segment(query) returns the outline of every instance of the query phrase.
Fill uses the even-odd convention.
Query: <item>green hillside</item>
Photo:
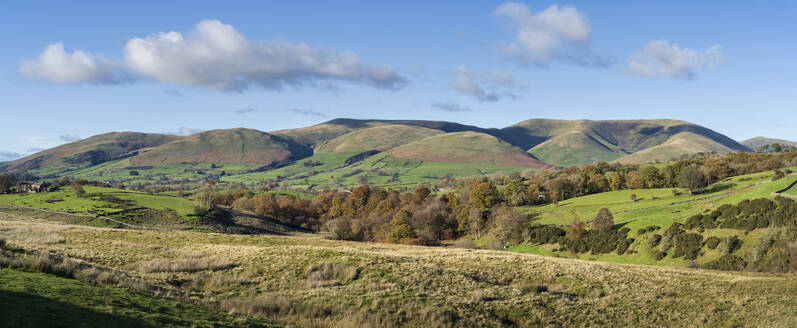
[[[362,129],[344,135],[336,138],[323,144],[316,149],[316,153],[364,152],[370,150],[376,150],[383,151],[418,140],[434,135],[444,133],[440,131],[416,126],[400,125],[393,125],[391,124]]]
[[[504,140],[529,151],[543,161],[549,164],[565,166],[590,164],[596,161],[609,161],[662,144],[679,134],[686,132],[704,137],[694,140],[704,149],[718,149],[734,151],[748,149],[742,145],[723,135],[701,126],[678,120],[632,120],[604,121],[578,120],[568,121],[564,120],[532,119],[501,129],[500,135]],[[685,145],[690,147],[679,149],[682,144],[674,143],[668,149],[671,155],[692,154],[695,144]]]
[[[8,171],[29,170],[47,167],[55,167],[62,169],[95,165],[135,154],[130,152],[157,146],[179,139],[179,137],[171,135],[129,132],[112,132],[95,136],[49,149],[11,162],[5,164]]]
[[[312,150],[308,147],[286,138],[251,129],[237,128],[239,129],[216,130],[208,131],[181,138],[139,154],[131,159],[131,163],[136,165],[147,164],[178,163],[248,163],[266,165],[282,162],[287,160],[303,158],[312,155]]]
[[[549,167],[519,148],[492,136],[476,132],[458,132],[437,135],[425,138],[390,150],[389,152],[393,157],[425,161],[445,162],[454,163],[461,162],[491,164],[525,166],[537,168]]]
[[[616,162],[624,164],[640,164],[669,161],[683,155],[688,155],[700,153],[714,153],[726,154],[734,152],[734,150],[723,145],[715,142],[704,136],[689,132],[682,132],[671,137],[662,144],[644,149],[617,159]]]

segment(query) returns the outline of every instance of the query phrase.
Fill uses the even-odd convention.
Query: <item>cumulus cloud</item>
[[[590,40],[591,30],[591,25],[587,17],[573,7],[553,5],[540,12],[534,13],[526,5],[514,2],[508,2],[499,6],[494,12],[495,16],[508,19],[516,29],[515,41],[499,46],[500,50],[505,54],[523,64],[533,63],[540,66],[547,66],[551,61],[556,61],[587,66],[607,66],[611,64],[611,59],[595,53],[591,48]]]
[[[468,107],[460,106],[460,104],[456,102],[452,101],[446,101],[442,102],[437,102],[430,104],[434,107],[444,111],[451,112],[463,112],[470,111],[472,110]]]
[[[243,109],[239,109],[234,111],[235,114],[246,114],[256,112],[256,109],[252,108],[247,108]]]
[[[680,48],[678,45],[665,40],[657,40],[647,43],[642,51],[631,56],[627,68],[628,73],[645,77],[664,76],[687,80],[693,79],[696,75],[696,69],[712,68],[716,65],[725,63],[728,59],[722,52],[722,48],[718,45],[713,45],[702,51],[685,48]]]
[[[78,84],[85,83],[108,84],[118,83],[124,81],[124,75],[118,69],[118,65],[103,57],[79,50],[75,50],[70,54],[65,51],[63,44],[59,42],[46,47],[36,59],[23,59],[19,65],[19,71],[24,75],[30,78],[51,83],[64,84]]]
[[[514,79],[509,73],[497,71],[491,71],[475,72],[469,69],[467,66],[461,65],[456,70],[453,82],[453,87],[458,91],[464,94],[470,95],[482,102],[492,102],[497,101],[504,97],[516,98],[518,96],[513,92],[521,90],[525,90],[527,86],[527,82],[520,82]]]
[[[23,154],[15,153],[17,152],[5,151],[0,151],[0,162],[4,162],[11,161],[15,160],[24,156]]]
[[[309,116],[323,117],[327,117],[327,115],[323,113],[315,111],[311,109],[307,109],[291,108],[292,109],[288,109],[288,111],[299,114]]]
[[[77,141],[81,139],[79,136],[75,135],[66,134],[64,135],[59,136],[59,139],[65,142],[72,142]]]
[[[323,81],[332,80],[355,82],[387,89],[400,89],[408,81],[389,66],[362,64],[355,53],[348,51],[337,51],[323,47],[316,47],[305,44],[276,41],[266,42],[254,42],[247,39],[230,25],[224,24],[216,20],[202,20],[186,35],[174,31],[151,34],[144,38],[134,38],[128,41],[124,48],[125,62],[131,70],[144,77],[163,82],[191,85],[225,91],[240,91],[252,85],[258,85],[267,89],[280,89],[286,86],[315,85]]]

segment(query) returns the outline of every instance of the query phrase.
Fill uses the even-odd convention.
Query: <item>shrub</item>
[[[705,245],[710,249],[716,249],[722,240],[719,237],[713,236],[711,237],[710,237],[706,240]]]
[[[726,255],[730,254],[742,247],[742,241],[736,236],[729,237],[723,238],[722,242],[720,245],[720,250],[721,254]]]
[[[2,238],[0,238],[0,250],[4,249],[6,245],[6,240]]]
[[[606,231],[610,230],[614,224],[613,216],[610,211],[606,208],[601,208],[596,216],[593,220],[592,224],[592,228],[599,231]]]
[[[548,244],[559,243],[565,235],[565,231],[557,227],[549,225],[541,226],[532,227],[530,231],[530,242],[538,244]]]
[[[744,270],[747,264],[742,258],[737,256],[731,255],[725,255],[715,260],[705,264],[702,267],[706,269],[718,270],[729,271],[739,271]]]
[[[661,260],[667,256],[667,253],[662,251],[656,250],[652,250],[651,253],[654,259],[658,261]]]
[[[656,247],[661,242],[662,238],[662,236],[658,234],[653,234],[655,235],[650,236],[647,241],[647,247],[651,249]]]

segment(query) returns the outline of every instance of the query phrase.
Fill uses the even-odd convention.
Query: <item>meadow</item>
[[[790,275],[725,272],[604,263],[497,251],[347,242],[293,236],[233,235],[191,232],[138,231],[84,227],[30,219],[3,213],[0,217],[0,237],[7,241],[7,248],[24,249],[27,253],[67,258],[80,262],[83,269],[76,269],[75,277],[90,276],[79,270],[110,272],[128,282],[123,285],[120,281],[94,282],[91,289],[114,285],[177,300],[231,313],[254,315],[286,325],[330,327],[373,327],[384,326],[439,327],[468,326],[492,327],[512,325],[521,327],[554,326],[636,325],[641,326],[752,326],[787,327],[797,319],[796,280]],[[179,304],[163,304],[160,312],[171,314]],[[43,295],[69,304],[78,302],[65,296]],[[97,309],[107,314],[113,310]]]

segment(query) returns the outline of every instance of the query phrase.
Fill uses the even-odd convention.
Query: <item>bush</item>
[[[723,238],[722,242],[720,245],[720,250],[721,254],[726,255],[730,254],[742,247],[742,241],[736,236],[729,237]]]
[[[652,250],[651,253],[654,259],[658,261],[661,260],[667,256],[667,253],[662,251],[656,250]]]
[[[651,249],[656,248],[654,247],[658,246],[662,239],[662,236],[658,234],[653,234],[655,235],[650,236],[647,241],[647,247]]]
[[[739,271],[744,270],[747,264],[742,258],[737,256],[731,255],[724,255],[716,260],[705,264],[702,267],[706,269],[718,270],[729,271]]]
[[[710,249],[716,249],[722,240],[719,237],[713,236],[711,237],[710,237],[706,240],[705,245]]]

